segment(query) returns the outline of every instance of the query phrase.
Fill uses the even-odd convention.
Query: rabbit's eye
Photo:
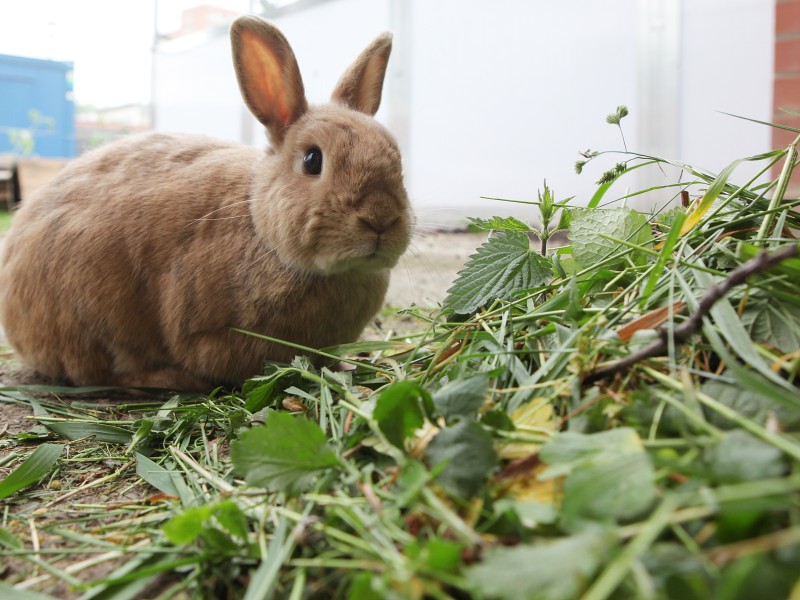
[[[313,147],[308,150],[303,159],[303,170],[306,175],[320,175],[322,168],[322,163],[323,159],[321,150],[317,147]]]

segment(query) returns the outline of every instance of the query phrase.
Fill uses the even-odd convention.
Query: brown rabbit
[[[289,361],[297,350],[231,331],[238,328],[316,348],[353,341],[382,304],[390,272],[409,242],[412,217],[403,183],[400,154],[393,136],[372,118],[379,106],[385,71],[391,48],[391,36],[385,33],[372,42],[341,77],[328,105],[308,106],[293,51],[277,27],[259,18],[244,15],[231,28],[234,64],[242,95],[250,111],[266,128],[272,145],[265,151],[201,137],[155,133],[128,138],[82,156],[22,206],[14,219],[0,264],[0,315],[8,339],[20,356],[40,373],[78,385],[101,384],[206,390],[218,384],[235,384],[262,372],[265,361]]]

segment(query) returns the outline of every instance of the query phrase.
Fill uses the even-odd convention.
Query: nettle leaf
[[[604,268],[611,269],[623,267],[628,264],[628,256],[637,265],[645,264],[647,257],[645,253],[633,250],[616,240],[622,240],[641,246],[649,246],[653,241],[653,235],[647,219],[643,214],[625,207],[610,209],[590,209],[580,208],[572,209],[572,217],[570,225],[569,238],[572,243],[572,251],[574,260],[584,268],[590,267],[602,262]]]
[[[557,434],[540,450],[540,458],[551,466],[539,477],[545,479],[567,474],[563,486],[562,514],[566,524],[576,524],[586,519],[595,520],[626,520],[636,517],[650,507],[656,496],[655,471],[637,433],[628,427],[588,435],[570,432]]]
[[[729,431],[718,444],[707,449],[704,456],[714,474],[722,483],[733,483],[755,480],[783,475],[787,468],[780,450],[740,429]]]
[[[235,470],[244,476],[248,484],[293,494],[307,487],[319,471],[339,466],[339,461],[335,452],[328,446],[326,437],[319,425],[303,416],[296,416],[283,412],[270,413],[265,425],[251,429],[231,444],[231,457]]]
[[[796,430],[800,425],[800,411],[795,410],[791,407],[771,401],[767,396],[743,386],[723,381],[710,379],[704,382],[700,388],[702,392],[743,416],[763,425],[770,414],[775,415],[784,430]],[[714,426],[725,429],[733,429],[737,424],[715,411],[707,409],[705,414],[708,421]],[[722,376],[728,376],[729,372],[725,372]]]
[[[459,314],[472,314],[482,306],[496,299],[509,300],[516,291],[533,288],[545,285],[553,276],[552,266],[550,261],[531,249],[527,234],[520,231],[503,231],[487,240],[467,262],[450,289],[444,303],[444,307],[452,309]]]
[[[430,466],[434,470],[441,466],[441,470],[435,480],[450,493],[463,498],[470,498],[478,493],[484,485],[489,474],[497,463],[497,457],[491,436],[477,422],[464,420],[440,431],[426,447],[425,456]]]
[[[772,345],[786,353],[792,352],[800,348],[800,307],[773,301],[761,303],[754,315],[747,315],[753,320],[749,330],[754,342]]]
[[[512,216],[508,217],[502,217],[494,216],[489,219],[485,219],[468,217],[470,224],[479,229],[485,230],[504,231],[517,231],[528,232],[535,230],[524,222]]]
[[[481,595],[489,599],[520,600],[534,599],[549,600],[569,600],[580,597],[600,567],[613,555],[617,540],[613,533],[598,527],[591,527],[578,534],[551,542],[541,542],[510,547],[497,547],[486,551],[482,562],[467,569],[466,574],[468,580]]]
[[[423,425],[425,416],[424,403],[430,403],[430,395],[426,390],[416,383],[411,381],[401,381],[391,385],[382,391],[377,400],[373,414],[379,428],[389,442],[395,446],[402,449],[404,445],[404,441]]]
[[[474,417],[483,404],[486,391],[488,387],[489,379],[485,373],[464,379],[458,379],[448,383],[433,394],[433,402],[438,412],[448,422],[455,418],[462,417]]]

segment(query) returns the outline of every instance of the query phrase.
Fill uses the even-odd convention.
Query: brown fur
[[[129,138],[82,156],[21,208],[8,235],[0,267],[0,315],[8,338],[22,358],[41,373],[77,384],[108,384],[204,390],[218,384],[236,384],[262,371],[265,361],[289,361],[296,350],[230,331],[234,327],[317,348],[355,340],[383,302],[389,271],[409,243],[411,219],[396,141],[370,115],[377,110],[390,39],[382,35],[360,55],[334,93],[335,104],[308,107],[292,50],[274,26],[254,17],[242,17],[231,26],[234,60],[244,100],[269,131],[273,146],[265,152],[201,137],[155,133]],[[303,173],[303,157],[311,146],[323,149],[323,170],[317,177]],[[355,89],[355,104],[346,98]]]

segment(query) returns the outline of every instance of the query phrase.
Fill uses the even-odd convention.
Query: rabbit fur
[[[9,341],[23,360],[42,374],[77,385],[99,384],[205,390],[217,385],[234,385],[262,372],[266,361],[288,362],[298,350],[231,330],[236,328],[314,348],[354,341],[382,304],[390,271],[408,245],[412,222],[396,140],[372,117],[377,110],[392,42],[389,33],[375,39],[342,76],[328,105],[308,106],[293,51],[274,24],[248,15],[233,22],[231,36],[235,70],[244,102],[266,129],[271,143],[265,151],[197,136],[156,133],[133,136],[83,155],[25,203],[14,218],[0,262],[0,318]],[[304,162],[313,148],[322,153],[321,173],[308,172]]]

